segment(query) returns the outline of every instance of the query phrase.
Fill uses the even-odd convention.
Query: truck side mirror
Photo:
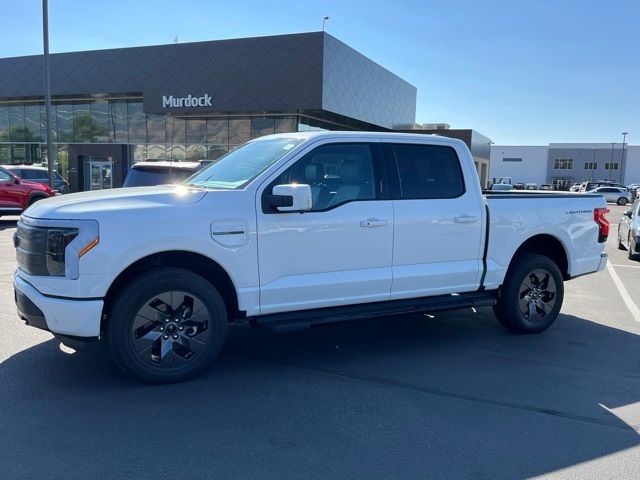
[[[300,212],[312,210],[312,198],[311,187],[307,184],[286,184],[284,185],[277,185],[273,187],[272,194],[269,198],[269,205],[281,212]]]

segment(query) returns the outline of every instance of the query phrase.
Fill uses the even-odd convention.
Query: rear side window
[[[46,173],[48,172],[34,169],[21,169],[21,178],[28,180],[45,180],[48,178]]]
[[[453,148],[444,146],[428,145],[394,144],[393,149],[396,159],[400,183],[400,195],[402,199],[426,199],[455,198],[464,194],[465,190],[463,177],[458,156]]]

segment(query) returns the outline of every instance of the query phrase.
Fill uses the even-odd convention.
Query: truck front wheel
[[[107,342],[114,361],[124,372],[135,378],[151,383],[166,383],[180,381],[194,376],[210,365],[219,352],[225,340],[228,326],[228,319],[224,301],[214,286],[204,278],[185,269],[166,267],[143,273],[122,288],[111,309],[107,329]]]
[[[524,254],[514,261],[518,262],[510,267],[497,303],[494,307],[495,314],[499,321],[510,330],[519,333],[538,333],[544,331],[556,320],[563,302],[564,290],[563,279],[559,269],[555,262],[545,256],[536,254]]]

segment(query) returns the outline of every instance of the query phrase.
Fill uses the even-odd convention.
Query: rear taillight
[[[610,211],[608,208],[595,208],[594,211],[594,221],[598,224],[599,228],[598,242],[603,243],[607,240],[609,233],[610,225],[605,215]]]

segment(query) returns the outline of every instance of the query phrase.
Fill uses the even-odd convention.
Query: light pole
[[[611,145],[612,145],[611,150],[611,157],[609,165],[609,181],[613,180],[612,179],[613,160],[614,158],[614,150],[615,142],[612,142]]]
[[[323,21],[322,29],[323,33],[325,30],[325,26],[327,19],[328,21],[330,17],[328,16],[324,16]]]
[[[623,139],[622,146],[622,153],[620,169],[620,183],[624,183],[623,180],[623,174],[625,155],[625,146],[626,136],[630,133],[628,132],[622,132]]]
[[[53,189],[53,146],[52,131],[51,108],[50,76],[49,67],[49,45],[48,22],[48,0],[42,0],[43,18],[43,40],[44,54],[45,98],[45,110],[47,129],[46,127],[47,147],[47,165],[49,181],[49,186]]]

